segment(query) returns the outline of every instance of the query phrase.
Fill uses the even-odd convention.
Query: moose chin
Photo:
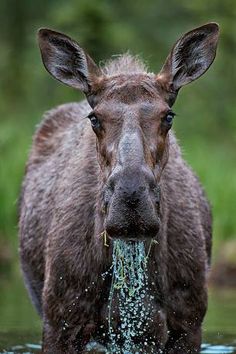
[[[39,46],[45,68],[54,78],[84,93],[87,100],[59,106],[46,113],[34,136],[20,198],[20,253],[23,276],[31,299],[43,321],[43,354],[69,354],[83,352],[91,339],[108,346],[106,311],[112,279],[100,276],[112,266],[112,240],[119,239],[131,242],[157,240],[150,252],[148,266],[148,277],[153,289],[153,306],[157,309],[150,328],[150,335],[157,351],[167,354],[199,354],[201,343],[201,326],[207,307],[207,278],[211,255],[211,211],[203,190],[197,178],[183,159],[172,128],[175,117],[173,106],[180,88],[201,76],[211,65],[215,57],[219,31],[218,24],[208,23],[185,34],[176,42],[158,74],[150,73],[138,58],[127,54],[115,58],[99,68],[78,43],[66,35],[47,29],[40,29],[38,33]],[[104,247],[104,241],[101,236],[105,231],[111,247]],[[141,343],[150,339],[137,336],[136,341]]]

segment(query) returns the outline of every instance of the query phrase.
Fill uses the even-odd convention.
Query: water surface
[[[19,276],[0,281],[0,353],[11,354],[15,354],[22,353],[26,354],[35,353],[40,353],[41,327],[41,323],[28,298],[21,280]],[[229,353],[236,354],[236,290],[222,290],[210,289],[209,300],[209,307],[203,328],[203,337],[202,354],[222,354]]]

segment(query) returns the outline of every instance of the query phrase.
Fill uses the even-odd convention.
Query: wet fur
[[[57,107],[46,114],[35,135],[28,163],[20,200],[20,255],[25,282],[33,302],[40,315],[44,317],[44,343],[54,343],[54,348],[44,353],[75,353],[83,350],[86,343],[93,337],[102,343],[106,343],[108,337],[102,335],[107,326],[106,315],[107,300],[110,286],[110,279],[103,280],[101,274],[110,267],[112,247],[104,247],[102,238],[96,233],[102,226],[95,223],[101,218],[100,191],[101,179],[96,150],[96,138],[86,117],[90,110],[89,105],[84,101],[80,103],[67,104]],[[209,206],[197,178],[182,158],[180,149],[173,132],[168,133],[169,139],[169,158],[161,178],[161,226],[159,244],[152,247],[149,262],[149,277],[154,286],[155,303],[161,311],[156,323],[156,334],[166,353],[197,353],[199,347],[200,329],[207,305],[206,281],[211,249],[211,215]],[[127,56],[117,60],[111,64],[110,74],[114,76],[114,67],[120,73],[123,61],[134,67],[135,58]],[[191,337],[191,347],[187,347],[182,344],[182,337]],[[143,67],[136,66],[135,72],[139,69],[143,73]]]

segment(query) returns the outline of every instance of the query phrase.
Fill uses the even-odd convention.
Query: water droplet
[[[145,247],[143,242],[127,242],[119,240],[113,241],[112,270],[112,282],[109,296],[108,315],[108,323],[110,342],[110,349],[111,353],[115,353],[120,352],[128,354],[135,349],[136,352],[143,352],[140,345],[133,342],[133,338],[138,336],[142,338],[148,327],[148,323],[153,320],[150,315],[153,309],[152,301],[154,297],[150,295],[149,291]],[[112,314],[116,313],[119,318],[120,326],[114,325]],[[123,343],[121,349],[119,342]]]

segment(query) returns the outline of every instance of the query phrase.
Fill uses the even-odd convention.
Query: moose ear
[[[38,32],[38,38],[42,59],[45,67],[52,76],[58,80],[74,88],[81,90],[86,94],[90,93],[94,81],[103,74],[94,62],[74,40],[63,34],[47,29],[40,29]]]
[[[201,76],[210,66],[215,58],[219,32],[219,26],[215,23],[208,23],[189,32],[184,35],[177,41],[169,55],[163,67],[157,77],[158,81],[162,82],[170,91],[178,91],[179,88],[187,84]]]

